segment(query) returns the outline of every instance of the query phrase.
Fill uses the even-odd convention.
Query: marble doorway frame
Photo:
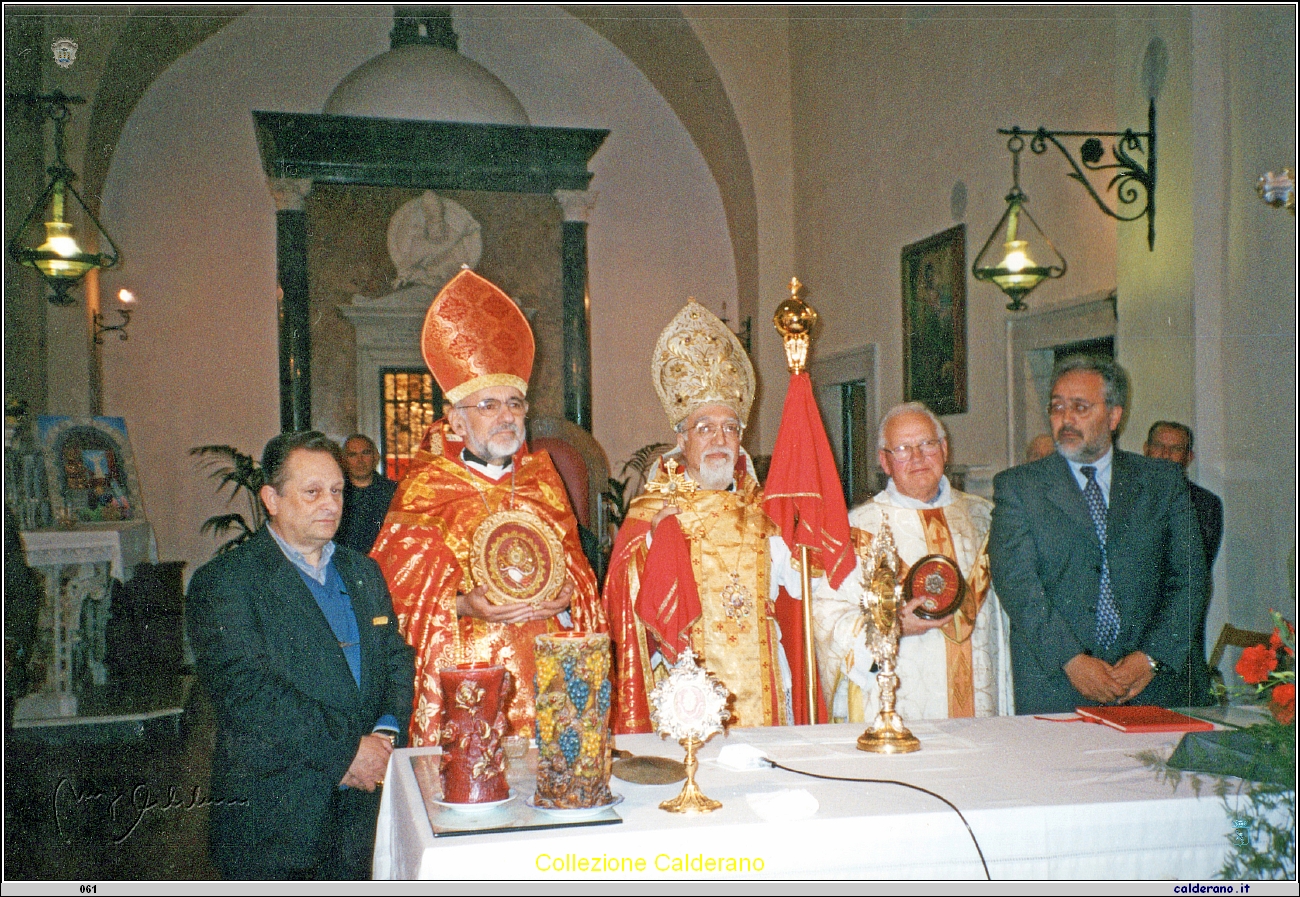
[[[1050,431],[1045,410],[1050,390],[1050,378],[1056,348],[1083,341],[1115,336],[1117,332],[1117,292],[1113,288],[1087,294],[1041,310],[1008,318],[1006,325],[1006,360],[1008,409],[1007,466],[1013,466],[1022,462],[1027,444],[1036,434]]]

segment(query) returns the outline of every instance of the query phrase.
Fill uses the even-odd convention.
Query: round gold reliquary
[[[530,510],[503,509],[489,516],[476,530],[471,550],[471,570],[475,583],[485,585],[488,600],[495,604],[523,602],[537,604],[554,598],[562,588],[566,575],[565,556],[560,538],[549,524]]]
[[[904,594],[908,602],[919,596],[922,600],[914,611],[916,616],[929,620],[939,620],[948,617],[960,607],[966,592],[966,581],[955,562],[946,556],[934,554],[924,557],[912,566],[904,580]]]

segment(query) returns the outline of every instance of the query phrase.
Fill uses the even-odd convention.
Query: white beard
[[[728,489],[734,481],[735,456],[729,450],[727,459],[715,458],[706,458],[701,461],[700,469],[696,478],[698,484],[702,489],[719,491]]]

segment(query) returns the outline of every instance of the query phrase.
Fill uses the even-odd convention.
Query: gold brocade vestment
[[[674,502],[682,509],[678,519],[689,546],[692,570],[699,593],[701,615],[689,628],[691,646],[700,664],[720,679],[734,696],[730,726],[786,725],[785,692],[777,653],[781,648],[770,592],[770,538],[777,530],[762,508],[762,495],[751,477],[745,474],[734,491],[700,491]],[[646,493],[633,500],[615,547],[603,598],[616,646],[617,683],[614,718],[615,732],[648,732],[650,728],[646,695],[667,672],[662,660],[652,667],[658,645],[635,612],[648,550],[649,521],[666,505],[662,495]]]
[[[435,424],[399,488],[372,552],[388,583],[401,630],[416,652],[415,697],[411,728],[413,746],[438,745],[442,715],[438,671],[462,661],[482,661],[505,665],[515,679],[515,694],[507,711],[513,732],[531,734],[535,716],[533,647],[536,636],[564,629],[557,617],[520,624],[500,624],[456,615],[456,597],[472,589],[470,554],[476,529],[489,515],[503,508],[528,509],[554,528],[563,543],[567,578],[575,585],[569,610],[574,628],[591,632],[606,631],[593,573],[581,549],[578,527],[561,480],[545,451],[530,455],[522,448],[513,458],[514,472],[495,482],[460,461],[461,442],[440,422]]]

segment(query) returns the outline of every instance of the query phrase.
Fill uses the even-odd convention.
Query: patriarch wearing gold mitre
[[[677,438],[676,447],[653,465],[644,492],[632,501],[616,541],[603,597],[616,652],[616,683],[613,716],[616,733],[651,731],[647,695],[685,647],[733,693],[731,725],[748,726],[790,724],[789,669],[774,611],[778,589],[784,586],[793,597],[802,593],[788,550],[762,506],[762,495],[751,460],[740,444],[756,390],[752,365],[737,337],[712,313],[692,300],[671,321],[658,339],[650,366],[655,388]]]
[[[388,582],[401,630],[416,652],[415,695],[411,732],[414,746],[438,744],[442,702],[438,672],[461,661],[503,664],[513,675],[516,690],[507,714],[514,732],[530,733],[535,718],[533,642],[536,636],[564,629],[606,630],[593,573],[581,549],[578,526],[561,479],[546,452],[529,453],[525,440],[526,396],[534,358],[534,338],[525,316],[502,290],[466,267],[441,290],[427,313],[422,335],[423,357],[443,392],[445,416],[429,428],[395,496],[372,552]]]

